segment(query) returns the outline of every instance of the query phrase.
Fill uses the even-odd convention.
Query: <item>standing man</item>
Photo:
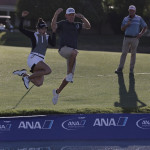
[[[52,100],[54,105],[57,104],[59,94],[68,83],[71,82],[73,83],[73,79],[76,63],[76,58],[78,53],[77,49],[77,45],[78,35],[81,29],[90,29],[91,27],[91,26],[88,20],[81,14],[76,14],[74,8],[67,8],[65,16],[66,20],[64,20],[57,22],[58,15],[64,10],[61,8],[59,8],[55,13],[51,23],[52,29],[52,30],[56,30],[57,29],[58,34],[59,32],[59,51],[58,49],[59,54],[67,60],[67,75],[63,81],[62,82],[60,86],[56,91],[54,88],[53,93],[53,98]],[[80,18],[82,21],[82,23],[78,22],[74,22],[75,18],[75,17]]]
[[[136,59],[136,52],[139,42],[139,40],[145,32],[147,28],[147,24],[145,22],[142,18],[142,17],[135,14],[136,12],[136,7],[134,5],[130,5],[128,11],[129,11],[129,15],[124,18],[121,26],[121,30],[124,31],[125,31],[125,36],[123,42],[122,51],[122,55],[121,55],[119,67],[116,69],[115,73],[122,73],[123,68],[125,63],[126,57],[129,50],[130,48],[131,52],[130,69],[130,73],[134,73],[134,67]]]

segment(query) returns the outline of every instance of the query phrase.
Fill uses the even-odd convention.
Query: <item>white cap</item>
[[[66,10],[66,14],[70,14],[75,13],[75,9],[73,8],[69,8]]]
[[[130,5],[129,8],[129,10],[136,10],[136,7],[134,5]]]

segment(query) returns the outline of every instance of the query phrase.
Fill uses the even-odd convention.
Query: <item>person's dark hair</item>
[[[44,27],[48,28],[48,27],[45,21],[41,18],[40,19],[39,17],[38,22],[36,26],[37,29],[40,29]]]

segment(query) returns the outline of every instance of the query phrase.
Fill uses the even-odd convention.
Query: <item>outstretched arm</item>
[[[58,8],[55,13],[52,19],[51,26],[53,32],[56,32],[57,26],[57,22],[56,24],[58,16],[63,10],[62,8]]]
[[[82,27],[85,29],[90,29],[91,27],[90,23],[82,14],[78,13],[77,15],[76,13],[76,17],[82,19],[83,25]]]

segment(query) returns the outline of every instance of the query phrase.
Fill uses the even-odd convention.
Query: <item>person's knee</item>
[[[137,53],[131,53],[132,58],[134,56],[135,58],[136,54]]]
[[[39,87],[43,85],[43,82],[41,81],[39,81],[34,84],[38,87]]]
[[[48,73],[46,74],[50,74],[52,71],[49,67],[46,72]]]
[[[132,50],[131,53],[131,55],[136,55],[136,51],[134,50]]]
[[[76,57],[78,53],[75,49],[71,54],[71,57],[76,58]]]
[[[45,70],[45,75],[47,75],[51,73],[52,71],[48,66]]]
[[[126,56],[127,54],[127,52],[122,52],[122,56]]]

